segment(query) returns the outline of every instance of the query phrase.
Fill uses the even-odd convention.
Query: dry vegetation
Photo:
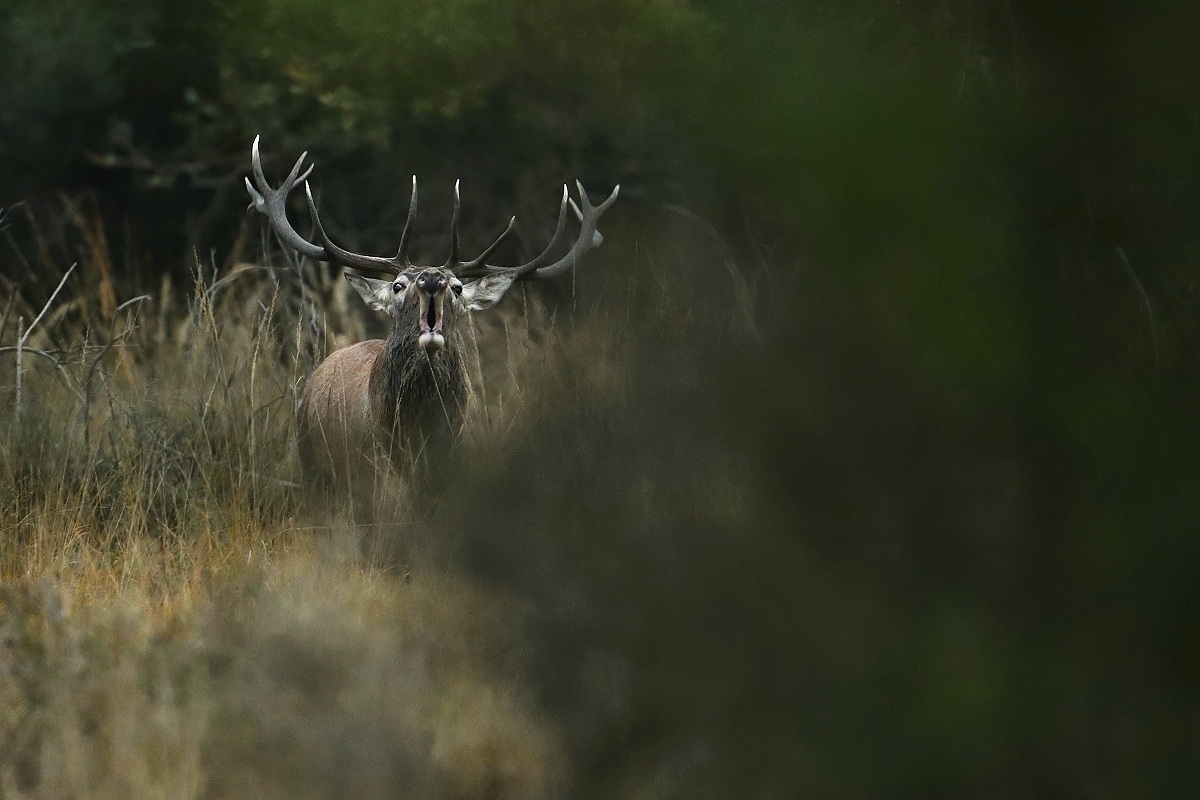
[[[4,292],[0,396],[0,797],[547,797],[559,795],[567,775],[564,742],[516,677],[528,604],[459,575],[403,497],[392,496],[386,521],[367,536],[334,513],[303,507],[290,431],[298,389],[320,350],[366,335],[361,317],[349,312],[341,280],[301,289],[286,268],[276,276],[249,267],[217,287],[199,277],[186,302],[167,282],[145,297],[127,299],[112,286],[103,239],[96,239],[69,276],[49,259],[27,261],[27,281]],[[482,445],[519,423],[523,381],[568,347],[553,334],[540,337],[539,357],[530,352],[524,323],[537,309],[526,307],[486,332],[491,367],[471,371],[477,390],[462,441]]]
[[[504,2],[5,0],[0,6],[0,211],[0,797],[478,797],[854,799],[1063,797],[1096,800],[1193,796],[1200,781],[1200,535],[1200,82],[1195,5],[923,0],[763,3],[628,0]],[[333,240],[361,252],[395,252],[415,171],[423,189],[413,251],[440,263],[455,179],[463,178],[463,242],[483,246],[514,212],[519,224],[497,261],[519,263],[548,241],[560,180],[623,192],[576,281],[510,295],[480,323],[467,426],[412,484],[383,494],[376,515],[315,507],[302,491],[290,436],[297,391],[322,351],[381,331],[336,275],[288,263],[244,209],[247,144],[261,133],[275,179],[308,150]]]

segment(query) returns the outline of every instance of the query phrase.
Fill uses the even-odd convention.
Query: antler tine
[[[445,268],[455,269],[459,264],[458,258],[459,250],[459,220],[461,208],[460,191],[460,180],[456,180],[454,187],[454,195],[450,237],[450,252],[446,263]]]
[[[486,269],[493,272],[515,273],[514,277],[520,277],[530,273],[545,265],[550,259],[550,254],[561,239],[566,227],[566,212],[569,200],[568,189],[564,183],[562,197],[555,231],[550,241],[541,253],[525,264],[513,266],[497,266],[485,265]]]
[[[580,233],[574,245],[560,260],[550,265],[541,267],[530,273],[539,279],[551,277],[574,267],[582,255],[591,249],[600,246],[604,236],[596,229],[600,218],[612,205],[618,197],[620,185],[615,186],[609,197],[597,206],[592,206],[587,194],[580,182],[576,181],[583,210],[572,202],[572,207],[581,225]]]
[[[279,188],[270,187],[262,167],[259,147],[260,137],[256,136],[252,145],[252,179],[246,178],[246,187],[252,199],[251,206],[267,216],[272,227],[281,239],[304,256],[356,268],[395,273],[401,271],[406,263],[403,255],[407,242],[402,240],[401,253],[394,259],[356,254],[338,247],[329,239],[320,220],[310,186],[307,180],[314,167],[301,171],[308,152],[303,153]],[[321,244],[310,242],[298,233],[287,219],[286,210],[287,196],[299,182],[303,182],[311,219],[316,234]],[[410,223],[415,204],[415,182],[414,178],[414,195],[410,208]]]
[[[445,266],[460,278],[478,278],[489,274],[485,261],[503,243],[515,224],[515,216],[511,218],[505,230],[479,256],[469,261],[459,261],[460,245],[460,227],[461,207],[460,180],[455,180],[450,239],[450,253]]]
[[[547,246],[539,255],[529,262],[517,268],[520,274],[529,273],[545,265],[550,259],[550,254],[561,239],[566,229],[566,214],[567,206],[570,201],[568,187],[564,183],[562,197],[555,232]]]
[[[408,215],[402,233],[399,248],[394,260],[408,267],[414,266],[407,255],[410,236],[418,204],[417,181],[415,173],[412,177],[412,186],[410,203]]]
[[[404,269],[404,265],[398,256],[394,259],[358,254],[341,248],[330,240],[319,218],[317,208],[310,186],[306,181],[305,189],[310,215],[314,229],[324,247],[328,260],[353,268],[398,273]]]
[[[604,236],[596,229],[600,218],[616,200],[620,186],[616,186],[608,198],[597,206],[593,206],[580,182],[576,181],[582,208],[571,199],[565,184],[555,232],[546,248],[532,260],[522,265],[508,267],[486,266],[492,273],[505,273],[513,275],[514,279],[542,279],[551,277],[573,268],[583,254],[602,243]],[[552,251],[560,241],[565,230],[568,203],[581,225],[579,236],[568,252],[556,262],[549,264]]]
[[[278,236],[287,244],[305,256],[317,259],[326,259],[325,249],[305,239],[291,225],[286,216],[286,200],[298,181],[306,180],[313,170],[312,164],[301,175],[301,169],[308,153],[302,153],[289,174],[279,188],[273,188],[267,180],[262,166],[259,147],[260,137],[256,136],[252,145],[252,171],[254,182],[246,178],[246,187],[252,199],[251,206],[266,216]]]
[[[492,268],[486,265],[486,261],[504,242],[512,231],[517,217],[513,216],[506,227],[493,242],[479,256],[468,262],[459,262],[454,272],[460,278],[472,278],[487,276]]]

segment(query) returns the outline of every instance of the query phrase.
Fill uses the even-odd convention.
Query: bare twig
[[[3,314],[0,318],[0,338],[2,338],[13,306],[16,299],[16,293],[9,294],[10,295]]]
[[[48,311],[54,300],[63,287],[77,265],[73,263],[64,274],[58,285],[52,293],[37,316],[25,332],[26,339],[32,331]]]
[[[25,346],[15,345],[0,347],[0,353],[18,352],[18,362],[22,361],[21,356],[26,353],[38,356],[47,360],[52,363],[61,375],[66,386],[81,402],[85,399],[71,380],[64,363],[58,356],[51,352],[37,348],[32,348]]]
[[[19,321],[19,333],[16,348],[16,392],[13,421],[14,430],[19,430],[21,422],[23,377],[23,353],[26,348],[26,343],[33,330],[46,314],[77,265],[73,264],[64,274],[58,285],[28,328],[24,328],[24,320],[22,316]]]
[[[119,313],[125,309],[135,304],[152,298],[147,294],[143,294],[121,303],[116,309],[116,313]]]
[[[252,274],[266,272],[278,288],[278,279],[275,273],[292,271],[290,267],[275,267],[267,265],[247,265],[214,282],[206,291],[210,298],[214,298],[219,290],[236,279]]]
[[[18,317],[18,338],[16,348],[16,390],[12,430],[15,435],[20,429],[23,370],[23,348],[25,340],[24,317]]]
[[[84,450],[90,455],[90,420],[91,404],[93,393],[93,381],[100,364],[117,343],[124,339],[131,329],[128,325],[119,336],[116,332],[117,317],[122,311],[151,297],[144,294],[121,303],[116,309],[111,320],[108,339],[88,366],[84,383],[84,394],[79,396],[83,403],[84,421]]]
[[[10,221],[14,210],[28,205],[25,201],[20,201],[7,207],[0,207],[0,230],[4,230]]]

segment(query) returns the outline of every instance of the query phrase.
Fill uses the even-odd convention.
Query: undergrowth
[[[347,310],[348,289],[337,278],[313,287],[313,273],[237,264],[219,280],[198,276],[186,291],[165,281],[152,292],[125,297],[115,288],[103,239],[93,239],[81,262],[65,271],[47,259],[27,264],[27,279],[6,284],[0,299],[0,797],[548,797],[561,789],[566,761],[560,737],[514,680],[511,662],[521,649],[522,602],[457,575],[444,561],[415,563],[416,546],[402,550],[409,558],[368,559],[352,524],[305,508],[292,441],[293,412],[307,372],[326,350],[368,336],[364,318]],[[509,363],[471,366],[476,392],[466,434],[476,440],[504,432],[520,403],[515,358],[524,335],[499,321],[491,333]],[[418,522],[398,507],[388,525],[419,544]]]

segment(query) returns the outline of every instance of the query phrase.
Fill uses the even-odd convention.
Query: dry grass
[[[250,269],[213,293],[200,280],[186,303],[168,283],[133,303],[117,293],[103,237],[88,236],[85,257],[26,337],[61,272],[48,258],[27,265],[34,279],[0,297],[0,421],[0,797],[548,797],[561,791],[567,768],[562,738],[512,678],[527,608],[515,599],[480,587],[435,559],[421,559],[423,537],[415,518],[392,518],[388,530],[403,532],[405,561],[363,559],[356,533],[337,520],[318,529],[301,503],[290,436],[295,399],[309,367],[325,348],[365,335],[361,320],[346,313],[343,289],[272,282]],[[538,359],[519,358],[526,336],[498,322],[501,367],[471,371],[477,391],[466,433],[476,441],[505,433],[520,410],[520,371],[537,368]]]

